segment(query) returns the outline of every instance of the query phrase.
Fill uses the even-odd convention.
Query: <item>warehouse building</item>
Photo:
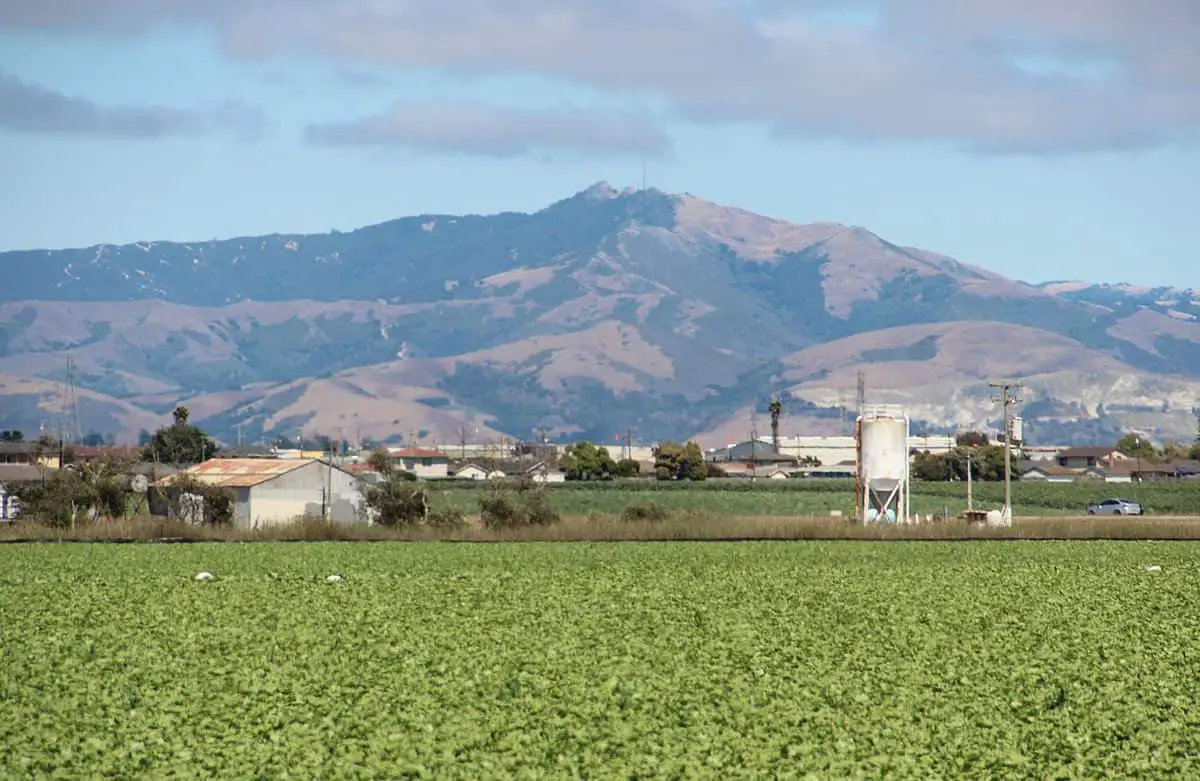
[[[365,523],[364,500],[359,479],[343,470],[320,460],[302,459],[218,458],[210,460],[187,469],[183,473],[207,485],[229,488],[234,492],[234,525],[238,528],[253,528],[290,523],[301,517],[327,518],[338,523]],[[169,513],[170,503],[166,498],[177,475],[155,482],[157,500],[151,502],[152,513],[163,515]]]

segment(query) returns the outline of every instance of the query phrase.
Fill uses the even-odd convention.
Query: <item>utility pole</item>
[[[636,432],[631,426],[624,431],[622,454],[622,459],[632,459],[633,436]]]
[[[972,474],[972,453],[975,446],[970,444],[966,449],[967,453],[966,487],[967,493],[967,508],[968,512],[973,510]]]
[[[860,369],[857,373],[856,416],[861,417],[864,411],[866,403],[866,392],[865,371]]]
[[[1002,511],[1002,517],[1004,525],[1012,525],[1011,507],[1011,449],[1012,431],[1011,408],[1021,400],[1015,395],[1019,384],[1008,382],[989,383],[989,387],[999,390],[999,395],[993,397],[993,401],[1003,404],[1004,451],[1004,505]]]
[[[752,413],[751,420],[751,430],[750,434],[751,446],[751,482],[755,484],[757,477],[757,461],[756,457],[757,433],[757,420],[756,413]]]
[[[332,521],[332,486],[333,464],[333,443],[327,436],[323,444],[327,444],[329,451],[326,466],[326,486],[325,499],[323,511],[323,520],[327,522]]]

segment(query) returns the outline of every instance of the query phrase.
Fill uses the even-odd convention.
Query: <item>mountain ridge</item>
[[[917,403],[927,427],[992,426],[997,413],[963,388],[986,386],[989,362],[964,363],[963,354],[999,357],[1009,370],[1015,342],[1037,367],[1039,354],[1076,355],[1078,366],[1101,367],[1069,389],[1058,372],[1041,372],[1032,393],[1029,431],[1071,439],[1071,409],[1087,436],[1137,427],[1158,438],[1185,437],[1184,396],[1200,391],[1200,302],[1191,291],[1078,283],[1027,284],[928,250],[896,245],[864,228],[825,222],[800,225],[696,198],[598,183],[534,212],[485,215],[413,215],[344,232],[250,236],[204,242],[156,242],[0,253],[0,270],[15,282],[0,291],[0,374],[16,379],[0,390],[0,425],[28,427],[54,410],[56,402],[18,382],[58,378],[67,351],[75,361],[79,386],[89,392],[88,426],[128,437],[182,401],[197,408],[193,418],[219,436],[293,434],[302,429],[372,430],[375,437],[423,432],[444,442],[479,428],[482,436],[530,437],[533,430],[603,439],[634,424],[645,437],[718,436],[777,394],[791,401],[786,426],[822,428],[842,405],[849,367],[866,370],[873,395]],[[797,375],[789,361],[806,354],[812,370]],[[940,401],[918,405],[913,394]]]

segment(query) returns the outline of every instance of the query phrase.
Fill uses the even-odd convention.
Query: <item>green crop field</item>
[[[87,778],[764,778],[1200,778],[1200,621],[1200,549],[1189,543],[805,543],[364,544],[0,545],[0,777]],[[204,584],[192,580],[203,569],[217,576]]]
[[[631,504],[650,501],[672,510],[692,510],[714,515],[827,515],[835,509],[850,517],[854,509],[853,481],[840,480],[764,480],[753,484],[741,478],[688,483],[660,482],[651,480],[619,481],[604,483],[568,483],[550,486],[551,502],[563,515],[585,515],[591,512],[617,514]],[[1012,485],[1014,513],[1027,516],[1083,515],[1087,505],[1113,496],[1141,502],[1151,515],[1200,515],[1200,482],[1113,484],[1096,481],[1068,484],[1026,483],[1016,482]],[[911,488],[912,512],[925,515],[947,511],[954,515],[967,508],[965,483],[916,483]],[[486,483],[443,483],[429,482],[437,504],[475,513],[479,492],[488,490]],[[999,508],[1004,500],[1002,483],[976,483],[973,487],[975,508]]]

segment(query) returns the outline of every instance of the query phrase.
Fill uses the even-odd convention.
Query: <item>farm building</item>
[[[395,461],[396,466],[412,473],[421,478],[444,478],[448,476],[449,456],[441,451],[418,448],[390,448],[389,452]]]
[[[41,481],[42,473],[38,467],[30,464],[0,464],[0,521],[10,521],[15,519],[19,513],[18,501],[16,492],[20,485]]]
[[[285,459],[232,458],[228,459],[211,459],[182,472],[207,485],[231,488],[234,492],[234,525],[238,528],[251,528],[288,523],[301,516],[328,517],[334,522],[345,523],[366,522],[362,512],[364,500],[358,479],[344,470],[316,459]],[[168,490],[179,475],[173,475],[153,484],[158,491]],[[152,513],[167,514],[167,502],[152,502]]]

